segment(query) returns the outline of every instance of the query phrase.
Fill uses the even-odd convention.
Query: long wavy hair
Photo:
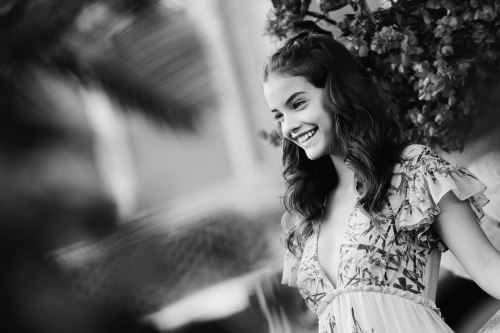
[[[271,74],[287,77],[301,76],[314,86],[323,89],[323,101],[325,108],[330,114],[334,130],[330,151],[334,155],[343,156],[346,163],[354,172],[356,189],[359,193],[358,204],[366,213],[373,217],[379,213],[386,203],[394,166],[399,160],[402,148],[399,126],[386,112],[385,104],[381,98],[378,90],[365,67],[341,44],[329,36],[303,31],[289,37],[281,47],[270,56],[264,66],[263,79],[265,83]],[[283,175],[286,187],[282,200],[286,210],[300,220],[290,228],[286,228],[285,241],[288,248],[295,254],[301,252],[305,239],[313,233],[314,227],[320,224],[325,207],[326,198],[338,185],[338,177],[330,156],[325,156],[317,160],[309,160],[303,149],[285,138],[283,144]]]

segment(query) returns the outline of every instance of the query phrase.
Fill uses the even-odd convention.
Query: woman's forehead
[[[265,97],[268,103],[277,104],[281,104],[285,102],[290,96],[297,92],[301,91],[305,92],[309,91],[315,87],[307,81],[307,79],[301,76],[294,76],[290,77],[276,74],[271,74],[263,85],[263,89]]]

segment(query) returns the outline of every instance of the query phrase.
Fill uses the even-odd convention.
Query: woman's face
[[[326,110],[323,103],[323,89],[314,86],[301,76],[287,77],[271,74],[263,86],[264,95],[271,110],[276,120],[280,123],[283,136],[300,147],[304,150],[309,159],[314,160],[329,154],[329,148],[332,141],[333,131],[332,118]]]

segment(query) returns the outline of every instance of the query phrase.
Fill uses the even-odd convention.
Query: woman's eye
[[[293,105],[292,104],[294,110],[300,109],[305,103],[305,101],[303,100],[298,100],[294,102]]]
[[[275,113],[274,116],[275,119],[279,121],[283,118],[283,115],[280,113]]]

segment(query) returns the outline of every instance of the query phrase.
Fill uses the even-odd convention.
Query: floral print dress
[[[440,312],[434,303],[441,253],[447,249],[430,226],[440,212],[437,203],[450,190],[461,200],[468,200],[479,221],[483,214],[482,207],[489,201],[484,195],[485,186],[465,168],[451,165],[428,147],[420,145],[411,145],[404,149],[400,163],[395,166],[387,206],[379,216],[370,219],[356,206],[351,213],[340,248],[340,259],[336,285],[327,278],[318,261],[317,244],[319,228],[308,238],[299,258],[286,251],[282,283],[298,288],[308,307],[319,317],[319,332],[332,333],[390,333],[453,332],[441,317]],[[297,222],[297,217],[285,215],[283,220],[285,229]]]

